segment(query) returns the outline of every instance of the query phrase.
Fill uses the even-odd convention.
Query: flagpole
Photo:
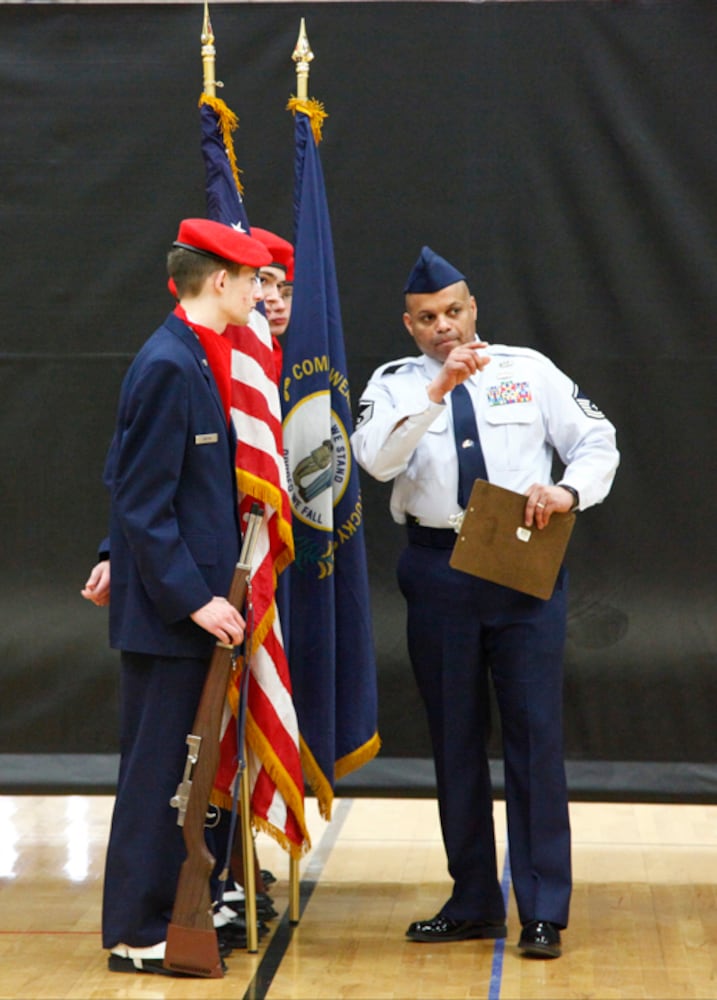
[[[246,931],[247,935],[247,952],[254,953],[258,952],[258,937],[257,906],[254,855],[254,844],[251,823],[250,797],[251,793],[247,768],[245,764],[241,771],[239,796],[240,804],[240,825],[243,857]],[[222,86],[221,82],[216,80],[215,73],[216,51],[214,44],[215,39],[209,15],[208,0],[205,0],[203,22],[201,36],[201,55],[203,70],[203,90],[206,95],[216,98],[216,88]],[[246,762],[246,745],[239,748]],[[244,668],[248,670],[248,660]]]
[[[305,25],[305,20],[302,16],[300,23],[299,35],[291,58],[296,67],[296,97],[301,100],[308,100],[308,85],[310,70],[310,63],[314,58],[314,54],[310,47]],[[291,924],[298,924],[300,916],[300,871],[298,858],[290,856],[289,889],[289,920]]]

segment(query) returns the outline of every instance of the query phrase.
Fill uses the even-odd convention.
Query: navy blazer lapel
[[[224,422],[226,422],[226,417],[217,386],[204,350],[196,334],[182,321],[174,313],[170,313],[165,321],[164,325],[182,341],[196,359],[199,368],[208,386]]]

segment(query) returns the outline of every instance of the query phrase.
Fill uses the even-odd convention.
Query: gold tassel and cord
[[[235,155],[232,134],[237,128],[239,123],[238,117],[221,99],[203,92],[198,103],[199,107],[206,105],[212,108],[217,116],[219,130],[221,134],[232,173],[239,193],[243,195],[243,187],[239,176],[240,172]]]
[[[328,113],[324,110],[324,104],[313,98],[303,99],[296,97],[292,97],[288,102],[287,109],[295,115],[299,112],[306,114],[309,119],[316,146],[318,146],[322,138],[322,129],[324,120],[328,117]]]

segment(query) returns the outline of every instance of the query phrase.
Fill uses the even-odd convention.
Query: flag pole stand
[[[254,857],[254,845],[251,827],[250,802],[250,794],[248,770],[245,766],[241,772],[240,791],[240,813],[244,867],[245,914],[247,933],[247,952],[252,953],[258,953],[258,943],[257,904]]]

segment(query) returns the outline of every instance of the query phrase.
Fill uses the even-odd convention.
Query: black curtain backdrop
[[[470,275],[483,338],[538,348],[574,377],[616,424],[623,463],[606,503],[580,515],[570,548],[571,597],[566,666],[566,753],[571,761],[717,764],[717,601],[715,593],[715,318],[717,311],[717,6],[713,2],[576,2],[211,4],[221,95],[241,119],[235,140],[250,220],[292,238],[293,119],[284,107],[296,84],[291,55],[303,15],[313,50],[310,91],[328,110],[321,153],[331,211],[353,403],[377,364],[413,351],[401,321],[403,283],[422,245],[427,243]],[[205,214],[199,123],[201,4],[104,4],[0,5],[0,193],[3,263],[0,272],[0,680],[2,687],[0,754],[105,754],[117,751],[118,656],[107,647],[106,614],[79,597],[107,523],[107,499],[100,479],[122,375],[135,351],[171,308],[163,262],[181,217]],[[386,758],[430,757],[424,720],[407,660],[403,608],[393,572],[403,536],[388,514],[389,487],[362,479],[379,677],[380,726]]]

